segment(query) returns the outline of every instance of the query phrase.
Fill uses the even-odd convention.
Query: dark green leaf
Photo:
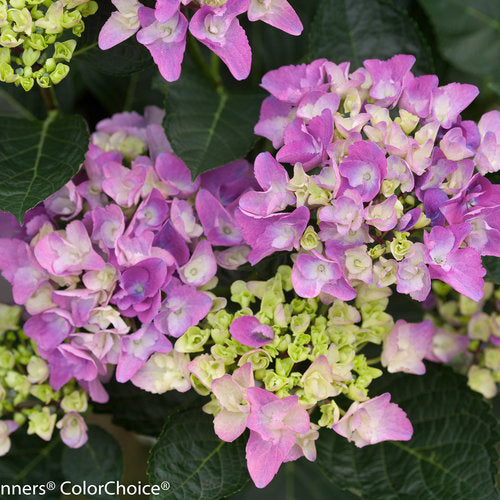
[[[108,50],[101,50],[95,44],[86,48],[84,47],[79,51],[75,53],[82,61],[98,71],[115,75],[128,75],[142,70],[152,65],[153,62],[148,50],[142,45],[138,43],[134,37]]]
[[[65,485],[66,491],[70,489],[72,485],[81,485],[85,480],[88,484],[97,485],[120,480],[123,472],[123,464],[121,448],[114,438],[100,427],[89,426],[89,440],[82,448],[72,449],[65,446],[56,434],[50,442],[46,442],[35,436],[27,436],[25,427],[11,435],[12,445],[10,452],[5,456],[0,458],[0,488],[4,485],[19,485],[16,487],[40,485],[33,495],[26,494],[6,495],[6,490],[2,491],[1,498],[9,498],[22,500],[26,498],[39,499],[61,499],[60,487],[63,482],[70,481],[71,485]]]
[[[22,100],[18,97],[25,97],[23,96],[14,96],[12,90],[21,90],[19,89],[15,89],[14,85],[0,84],[0,112],[2,116],[9,116],[28,119],[29,121],[36,118],[26,106],[20,102]]]
[[[499,96],[500,96],[500,82],[496,81],[492,82],[489,82],[487,86],[496,94]]]
[[[500,258],[492,256],[482,256],[482,263],[487,272],[486,277],[485,275],[485,280],[492,282],[500,286]]]
[[[93,485],[103,485],[110,481],[119,481],[123,473],[123,460],[121,447],[117,441],[110,434],[100,427],[90,425],[88,435],[89,439],[83,447],[77,449],[73,449],[65,447],[62,454],[62,471],[66,479],[74,485],[77,484],[82,485],[84,481]],[[106,495],[101,495],[94,498],[116,498]]]
[[[99,9],[96,14],[85,19],[85,30],[81,38],[78,42],[77,48],[73,56],[78,61],[84,62],[96,70],[105,73],[116,75],[128,75],[134,73],[152,65],[153,62],[148,50],[142,45],[138,43],[134,36],[112,48],[104,51],[97,46],[98,35],[104,23],[115,9],[109,0],[99,1]],[[85,79],[85,72],[83,76]]]
[[[350,61],[355,68],[361,66],[363,60],[373,58],[387,59],[399,53],[416,55],[417,61],[415,67],[417,71],[426,72],[432,69],[432,62],[427,44],[415,22],[411,19],[406,11],[398,7],[391,0],[322,0],[315,19],[312,24],[310,40],[311,54],[313,58],[325,57],[337,64],[344,61]]]
[[[134,386],[130,383],[125,384],[112,381],[107,387],[110,397],[109,403],[95,407],[95,411],[99,413],[108,413],[112,415],[113,423],[141,434],[157,437],[160,433],[167,418],[173,413],[181,409],[194,408],[199,408],[207,401],[192,390],[187,393],[180,393],[176,391],[172,391],[159,395],[148,393]]]
[[[427,12],[435,29],[441,52],[448,61],[465,71],[479,75],[500,76],[500,66],[498,62],[500,55],[500,2],[496,0],[420,0],[421,4]]]
[[[194,179],[202,173],[243,157],[248,153],[256,139],[252,131],[258,119],[263,95],[259,93],[231,92],[225,90],[217,91],[204,76],[189,67],[184,67],[181,80],[165,86],[168,92],[165,104],[166,113],[164,124],[167,136],[175,153],[186,163]]]
[[[230,500],[279,500],[283,499],[290,500],[323,500],[327,499],[342,500],[355,500],[359,498],[348,492],[340,490],[327,480],[316,463],[312,463],[301,457],[298,461],[287,463],[282,465],[277,475],[268,486],[263,489],[259,489],[250,481],[246,487],[240,492],[232,496]]]
[[[167,492],[162,490],[158,498],[213,500],[221,499],[239,491],[249,479],[245,463],[245,439],[241,438],[232,443],[225,443],[216,436],[213,429],[213,417],[205,414],[198,408],[190,411],[176,413],[168,418],[157,443],[152,449],[149,461],[148,472],[151,484],[160,485],[164,481],[170,482],[170,488]]]
[[[456,374],[448,368],[429,364],[425,376],[417,376],[401,374],[381,379],[374,386],[378,393],[391,392],[392,401],[398,403],[407,413],[414,427],[414,436],[410,442],[386,442],[360,449],[328,429],[323,432],[318,441],[318,463],[327,477],[337,486],[354,493],[366,500],[433,499],[461,499],[490,500],[500,498],[495,483],[497,454],[495,447],[498,442],[497,422],[492,413],[490,404],[484,401],[480,395],[469,390],[464,377]]]
[[[10,451],[6,456],[0,457],[0,487],[18,485],[17,487],[37,485],[43,486],[43,491],[39,489],[33,495],[19,494],[13,488],[13,495],[7,496],[6,491],[2,491],[2,498],[17,499],[21,500],[26,498],[35,499],[59,499],[58,486],[54,492],[45,487],[49,481],[53,481],[57,486],[64,480],[60,468],[61,456],[64,446],[58,437],[47,443],[36,436],[27,436],[25,428],[11,435],[12,446]]]
[[[262,22],[245,23],[245,27],[252,50],[252,69],[250,77],[254,84],[259,84],[264,73],[284,65],[300,63],[307,60],[308,50],[306,41],[310,35],[311,22],[318,8],[319,2],[308,0],[297,0],[290,2],[298,14],[305,29],[300,36],[293,36]]]
[[[19,222],[22,223],[25,212],[58,190],[78,172],[88,147],[89,134],[84,120],[79,116],[64,116],[52,113],[43,121],[35,121],[6,117],[0,120],[0,209],[14,214]]]

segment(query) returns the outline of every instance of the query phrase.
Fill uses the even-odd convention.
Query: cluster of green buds
[[[393,318],[385,312],[391,289],[362,284],[357,289],[358,295],[353,305],[337,299],[327,306],[316,299],[304,299],[297,296],[293,290],[290,266],[280,266],[275,276],[267,281],[235,281],[231,287],[231,301],[240,308],[228,306],[212,312],[198,326],[190,328],[175,344],[175,352],[192,356],[188,368],[192,387],[202,395],[211,395],[212,399],[204,408],[210,414],[218,411],[217,401],[211,391],[212,381],[227,373],[232,374],[237,368],[251,362],[256,384],[281,398],[294,394],[298,396],[300,404],[309,410],[319,406],[321,413],[319,426],[332,426],[343,412],[333,398],[342,394],[351,400],[362,401],[368,399],[368,388],[373,379],[381,375],[382,371],[372,366],[378,359],[368,360],[363,351],[367,344],[380,344],[393,327]],[[262,325],[269,325],[274,332],[274,340],[259,348],[248,347],[237,341],[230,333],[232,321],[243,316],[254,316]]]
[[[75,386],[74,379],[57,391],[48,384],[49,370],[47,362],[38,355],[34,343],[25,336],[19,325],[22,310],[18,307],[0,304],[0,456],[5,455],[11,447],[10,434],[25,425],[27,434],[36,435],[47,441],[51,440],[55,427],[59,428],[62,441],[73,448],[82,446],[87,440],[87,428],[82,416],[88,409],[88,397],[86,392]]]
[[[76,40],[69,35],[69,29],[75,37],[80,37],[85,28],[83,18],[93,14],[97,11],[98,6],[96,1],[88,0],[0,0],[0,81],[20,86],[27,91],[31,90],[35,82],[42,88],[48,88],[64,79],[69,71],[69,64],[76,46]]]
[[[492,398],[497,394],[500,381],[500,289],[496,289],[492,283],[485,282],[483,299],[478,303],[454,291],[446,284],[436,281],[433,285],[435,301],[434,308],[427,312],[426,317],[432,320],[437,328],[433,339],[432,354],[432,360],[451,364],[457,371],[467,375],[469,387],[488,398]]]

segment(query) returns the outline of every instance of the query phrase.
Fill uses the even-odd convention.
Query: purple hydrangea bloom
[[[373,143],[366,141],[358,141],[349,147],[347,158],[339,165],[340,173],[346,181],[348,187],[359,192],[362,202],[371,201],[380,190],[381,184],[387,173],[387,163],[385,155],[381,149]]]
[[[163,334],[159,332],[153,324],[149,324],[143,326],[133,334],[122,337],[120,354],[117,366],[116,377],[117,381],[122,383],[131,379],[146,362],[149,357],[154,353],[169,353],[172,349],[172,344]]]
[[[197,291],[191,287],[182,285],[175,280],[166,288],[167,298],[163,301],[160,312],[154,319],[154,323],[156,327],[160,332],[165,333],[173,337],[179,337],[186,332],[188,328],[195,325],[208,314],[212,305],[212,300],[206,293]]]
[[[248,257],[249,262],[253,265],[261,260],[265,257],[277,251],[291,251],[293,248],[298,249],[300,240],[309,220],[309,210],[305,207],[299,207],[291,213],[274,214],[263,218],[254,217],[247,215],[239,209],[235,213],[235,218],[241,229],[244,239],[252,249]]]
[[[293,267],[291,279],[295,290],[299,296],[307,298],[317,297],[322,293],[344,300],[352,300],[356,295],[356,291],[348,283],[339,264],[318,254],[314,255],[302,254],[298,257]]]
[[[116,304],[123,315],[129,317],[137,316],[142,323],[150,323],[158,313],[161,301],[161,290],[169,276],[167,265],[164,261],[158,258],[151,258],[142,261],[128,268],[122,273],[119,285],[120,289],[114,295],[112,302]]]

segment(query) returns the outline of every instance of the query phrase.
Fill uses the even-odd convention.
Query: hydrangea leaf
[[[118,481],[122,478],[123,472],[123,456],[121,448],[117,440],[106,431],[100,427],[93,425],[89,426],[88,439],[87,443],[80,448],[76,449],[64,447],[62,454],[62,471],[65,478],[73,484],[81,484],[85,481],[97,486],[105,484],[110,481]],[[100,498],[107,499],[116,497],[103,494],[93,496],[93,498]]]
[[[89,135],[84,119],[78,115],[65,116],[51,112],[44,121],[34,121],[9,117],[3,117],[0,121],[0,185],[0,210],[12,212],[21,224],[25,213],[30,209],[65,185],[79,170],[88,147]]]
[[[135,73],[153,65],[153,61],[148,50],[143,45],[139,44],[134,36],[112,48],[104,51],[99,49],[97,41],[99,33],[106,20],[110,17],[111,13],[116,10],[110,1],[105,2],[99,2],[99,9],[95,15],[86,18],[85,23],[85,30],[78,42],[77,47],[73,56],[73,60],[85,64],[82,77],[84,82],[86,82],[85,66],[89,66],[93,69],[103,73],[123,76]]]
[[[306,498],[309,500],[323,500],[327,499],[344,500],[357,500],[359,497],[349,492],[338,489],[329,481],[326,478],[316,463],[309,462],[304,457],[294,462],[290,462],[282,465],[278,473],[271,483],[263,489],[259,489],[250,481],[242,491],[230,497],[231,500],[273,500],[286,498],[286,500],[302,500]]]
[[[498,285],[500,285],[500,258],[492,256],[483,256],[482,259],[483,266],[487,272],[485,279]]]
[[[497,78],[500,76],[500,66],[497,61],[500,53],[500,2],[496,0],[419,0],[421,4],[428,14],[435,31],[441,52],[447,60],[462,70],[479,75],[485,75]]]
[[[183,160],[191,172],[193,180],[202,173],[243,157],[248,153],[256,139],[252,131],[258,118],[263,96],[260,92],[234,92],[215,88],[206,78],[190,67],[184,67],[180,80],[164,87],[168,90],[165,105],[166,114],[164,124],[167,136],[176,155]]]
[[[487,500],[500,497],[495,482],[497,454],[495,447],[499,440],[497,422],[492,413],[490,404],[485,402],[481,396],[467,388],[465,377],[454,373],[450,368],[428,364],[425,376],[399,374],[381,379],[372,385],[374,393],[391,392],[392,401],[398,403],[407,413],[414,427],[414,436],[410,442],[385,442],[359,449],[331,430],[324,430],[318,441],[318,464],[332,483],[365,499],[389,500],[431,498],[473,498],[477,500]]]
[[[36,491],[37,495],[30,498],[43,498],[49,500],[55,500],[61,498],[57,487],[53,492],[47,488],[47,482],[52,481],[57,485],[64,481],[64,477],[61,471],[61,457],[64,446],[61,440],[57,437],[47,443],[36,436],[26,434],[26,429],[13,433],[10,437],[12,444],[8,455],[0,457],[0,485],[6,487],[16,485],[20,488],[24,485],[40,485],[44,487],[45,495],[38,495],[41,491]],[[14,500],[24,500],[26,496],[12,489],[12,494],[8,498]]]
[[[293,64],[297,64],[304,61],[307,57],[308,47],[306,41],[310,35],[311,23],[318,8],[319,2],[308,0],[296,0],[292,2],[294,10],[296,11],[304,27],[303,33],[299,36],[294,36],[277,29],[263,22],[257,22],[251,23],[245,28],[252,48],[253,57],[252,66],[252,77],[257,84],[259,78],[265,73],[284,65]]]
[[[372,58],[387,59],[398,53],[415,55],[417,59],[415,67],[417,71],[426,72],[432,70],[432,62],[428,46],[417,25],[404,9],[390,0],[358,0],[354,2],[345,0],[321,0],[321,4],[311,28],[310,45],[311,55],[314,59],[324,57],[337,63],[349,60],[355,68],[362,65],[363,60]]]
[[[228,497],[241,489],[249,479],[245,463],[245,439],[241,438],[232,443],[225,443],[216,436],[213,429],[213,417],[202,413],[200,409],[194,409],[173,414],[167,420],[157,443],[152,449],[149,460],[148,472],[151,484],[160,485],[164,481],[169,481],[170,487],[169,491],[162,490],[157,498],[216,500]]]
[[[20,500],[27,498],[61,499],[60,485],[67,480],[73,485],[77,484],[82,485],[84,480],[89,484],[97,485],[121,479],[123,471],[123,462],[121,449],[118,443],[108,432],[97,426],[91,425],[88,432],[88,442],[82,447],[78,449],[72,449],[65,446],[56,432],[51,441],[46,442],[35,436],[26,435],[26,429],[21,429],[10,436],[12,443],[11,449],[7,455],[0,458],[0,485],[38,485],[43,486],[44,491],[39,490],[34,492],[33,496],[25,494],[7,496],[9,499]],[[116,498],[107,496],[95,496],[92,498]]]
[[[124,384],[113,381],[106,385],[110,396],[109,403],[95,406],[94,412],[112,414],[113,423],[126,429],[150,436],[156,437],[160,434],[166,419],[169,415],[182,409],[193,408],[200,408],[205,402],[194,390],[187,393],[180,393],[176,391],[169,391],[164,394],[152,394],[138,388],[129,383]]]
[[[19,99],[14,96],[12,90],[18,90],[13,86],[2,86],[0,89],[0,107],[2,116],[10,116],[14,117],[25,118],[32,121],[35,117],[31,112],[26,106],[27,105],[21,103]],[[14,87],[13,89],[10,88]]]

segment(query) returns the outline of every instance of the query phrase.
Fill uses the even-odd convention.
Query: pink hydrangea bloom
[[[309,416],[305,409],[299,404],[297,396],[291,396],[281,399],[266,390],[255,387],[249,387],[246,392],[251,405],[250,414],[247,421],[247,427],[251,430],[246,449],[247,466],[252,479],[258,488],[263,488],[271,481],[281,465],[286,459],[296,442],[296,434],[306,434],[310,428]]]
[[[184,15],[180,13],[175,13],[168,19],[164,21],[160,21],[155,18],[155,11],[146,7],[141,7],[138,13],[142,29],[137,32],[137,40],[148,49],[157,65],[161,75],[168,81],[176,81],[180,77],[181,71],[181,67],[186,45],[186,37],[188,22]]]
[[[60,430],[61,439],[68,447],[76,449],[82,447],[87,442],[88,438],[87,432],[88,428],[82,416],[75,412],[68,412],[64,416],[56,425]]]
[[[261,347],[273,341],[274,337],[274,330],[269,325],[263,324],[254,316],[242,316],[233,320],[229,330],[233,338],[243,345],[256,348]]]
[[[476,301],[482,299],[484,283],[483,277],[486,273],[482,265],[479,253],[471,248],[459,248],[465,238],[471,230],[471,226],[467,223],[445,227],[435,226],[430,233],[423,234],[426,247],[426,260],[429,265],[430,274],[431,278],[440,279],[448,284],[464,295]]]
[[[73,221],[67,225],[63,236],[57,232],[53,232],[41,238],[34,248],[35,256],[41,266],[51,274],[58,276],[62,276],[81,273],[84,270],[99,270],[103,268],[105,264],[104,260],[93,249],[89,235],[84,225],[79,221]]]
[[[250,0],[248,11],[248,17],[250,21],[262,20],[268,24],[288,33],[294,35],[300,35],[303,30],[303,26],[299,18],[287,0]]]
[[[407,441],[411,439],[413,432],[412,426],[405,412],[396,404],[390,402],[390,393],[385,393],[381,395],[364,402],[354,402],[344,416],[333,426],[333,430],[350,441],[354,441],[355,445],[360,448],[369,445],[389,440],[398,441]]]
[[[48,281],[49,277],[47,273],[38,262],[29,245],[23,241],[15,239],[0,238],[0,269],[5,279],[11,283],[14,300],[17,304],[24,304],[29,298],[42,284]]]
[[[153,324],[149,324],[142,327],[133,334],[122,337],[121,344],[121,349],[116,372],[116,378],[118,382],[126,382],[132,378],[146,362],[149,357],[154,353],[169,353],[172,349],[172,344],[164,335],[159,332]]]
[[[137,0],[112,0],[112,2],[118,10],[112,13],[110,18],[106,22],[100,32],[98,42],[100,48],[104,50],[111,48],[134,35],[140,27],[138,13],[141,3]]]
[[[320,293],[327,294],[342,300],[351,300],[356,296],[356,292],[348,283],[343,274],[342,269],[338,263],[327,259],[319,255],[314,255],[300,254],[293,267],[292,274],[292,282],[295,290],[299,296],[308,298],[317,297]]]
[[[358,191],[363,202],[371,201],[380,190],[381,184],[387,173],[387,162],[383,151],[373,143],[365,141],[358,141],[349,147],[349,151],[347,157],[340,165],[340,174],[344,177],[349,188]]]
[[[227,442],[231,442],[238,438],[244,431],[247,426],[247,421],[250,414],[250,403],[246,392],[248,388],[254,386],[254,382],[253,371],[251,363],[247,363],[235,370],[232,375],[227,374],[214,380],[211,388],[221,408],[220,412],[214,417],[214,425],[215,431],[219,438]]]
[[[413,373],[420,375],[425,374],[425,367],[423,360],[429,351],[431,346],[434,333],[434,327],[430,319],[420,323],[408,323],[404,320],[398,320],[389,334],[385,337],[383,347],[381,358],[382,365],[385,366],[390,373],[399,372]]]
[[[255,176],[259,184],[263,191],[248,191],[241,196],[239,206],[243,211],[256,216],[267,216],[273,213],[282,211],[289,205],[295,201],[295,197],[287,189],[290,179],[284,167],[273,158],[271,154],[266,152],[258,155],[255,161],[254,168]]]
[[[238,209],[235,213],[235,217],[245,240],[252,249],[249,255],[248,259],[251,264],[255,264],[267,256],[277,251],[290,250],[299,248],[299,243],[306,226],[309,219],[309,210],[305,207],[299,207],[291,213],[284,213],[274,214],[261,218],[247,215],[242,211]]]
[[[185,333],[189,327],[194,326],[203,318],[207,315],[212,305],[212,300],[206,293],[197,291],[191,287],[172,282],[167,289],[167,297],[163,302],[159,313],[154,319],[155,326],[162,332],[174,337],[178,337]]]
[[[202,6],[191,19],[189,27],[191,34],[221,58],[228,67],[234,77],[238,80],[246,79],[250,73],[251,63],[251,50],[244,30],[236,17],[245,11],[248,5],[248,0],[229,0],[223,6],[213,8],[207,5]]]

